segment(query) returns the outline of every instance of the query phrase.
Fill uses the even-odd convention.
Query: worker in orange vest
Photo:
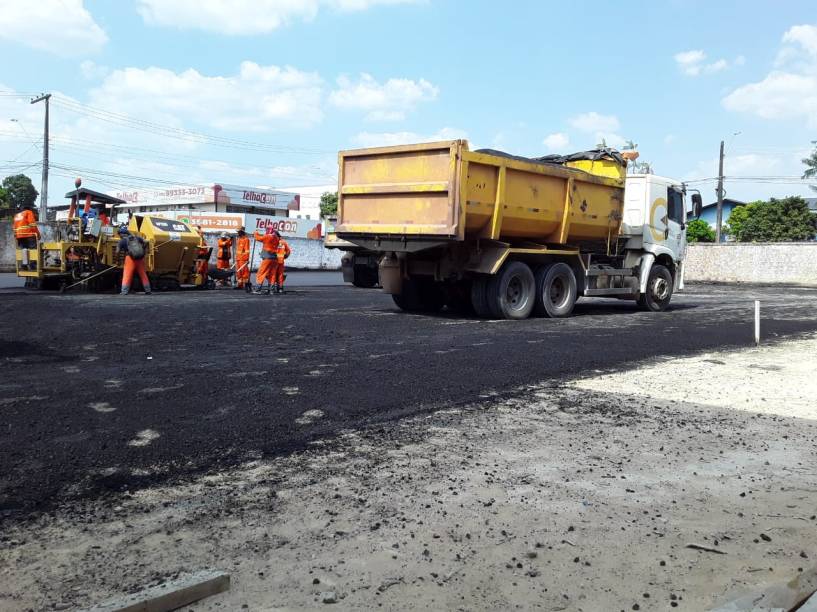
[[[285,271],[285,259],[289,257],[291,253],[291,249],[287,242],[283,239],[277,231],[276,231],[279,241],[276,251],[277,265],[275,284],[273,290],[277,293],[283,293],[283,286],[285,278],[284,269]]]
[[[202,279],[202,284],[206,284],[208,276],[209,263],[208,246],[205,240],[203,231],[201,226],[197,224],[196,231],[199,236],[199,243],[197,253],[197,265],[196,272]]]
[[[277,280],[278,257],[277,254],[279,239],[277,232],[274,232],[262,235],[256,230],[253,237],[262,244],[261,259],[261,263],[256,275],[256,281],[258,286],[254,292],[261,293],[263,289],[264,281],[268,281],[268,287],[264,293],[269,294],[270,290]]]
[[[37,224],[37,218],[30,205],[26,205],[19,213],[15,214],[13,221],[13,230],[16,240],[18,249],[36,249],[38,240],[40,233]],[[24,269],[32,270],[36,269],[36,261],[29,261],[29,263],[21,263],[19,268]],[[28,255],[25,253],[23,262],[28,261]]]
[[[226,232],[222,232],[217,243],[217,269],[222,270],[227,270],[231,267],[230,263],[232,252],[233,240],[228,236]],[[222,278],[219,282],[220,285],[226,285],[227,280]]]
[[[13,230],[19,248],[36,248],[37,244],[37,238],[41,236],[37,224],[37,218],[30,205],[25,205],[21,211],[14,216],[13,221]]]
[[[245,231],[243,225],[238,231],[238,236],[236,242],[236,278],[237,282],[236,289],[244,288],[246,284],[250,282],[250,240]]]

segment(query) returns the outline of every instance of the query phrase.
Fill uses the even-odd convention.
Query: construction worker
[[[222,232],[217,243],[217,269],[222,270],[227,270],[231,268],[230,261],[232,253],[233,240],[228,236],[226,232]],[[223,286],[227,283],[226,279],[220,279],[219,284]]]
[[[98,218],[100,219],[101,225],[106,226],[111,225],[111,220],[107,214],[104,206],[101,206],[98,210]]]
[[[16,214],[13,219],[13,230],[16,240],[18,249],[36,249],[38,240],[40,233],[37,224],[37,218],[30,205],[25,205],[21,211]],[[30,261],[26,250],[20,267],[21,269],[36,270],[36,261]]]
[[[37,224],[37,218],[30,205],[27,205],[13,217],[13,231],[19,248],[36,248],[37,244],[37,238],[41,237]]]
[[[237,282],[236,289],[244,288],[250,281],[250,258],[251,254],[250,247],[250,239],[246,234],[245,228],[242,226],[238,231],[238,235],[236,243],[236,278]]]
[[[285,278],[284,269],[285,271],[285,259],[289,257],[291,253],[290,245],[281,237],[279,232],[275,232],[279,239],[278,246],[276,250],[277,265],[276,276],[276,281],[274,287],[274,291],[277,293],[283,293],[283,286]]]
[[[119,229],[120,240],[117,245],[116,249],[117,253],[124,253],[125,257],[121,291],[121,295],[126,295],[130,292],[130,288],[134,272],[137,273],[142,283],[145,294],[149,295],[152,293],[149,280],[145,270],[144,258],[147,251],[147,244],[145,240],[139,236],[130,233],[126,225],[122,225]]]
[[[269,294],[272,287],[275,283],[277,279],[278,258],[277,253],[279,241],[279,236],[277,232],[274,232],[263,235],[256,230],[254,233],[254,239],[262,244],[261,259],[261,263],[256,275],[256,281],[258,285],[255,293],[261,293],[263,289],[264,281],[268,281],[268,287],[264,293]]]
[[[199,242],[197,254],[197,273],[202,277],[202,284],[207,282],[209,266],[209,248],[206,242],[202,228],[200,225],[196,225],[196,230],[199,236]]]

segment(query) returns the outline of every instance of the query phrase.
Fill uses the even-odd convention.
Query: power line
[[[171,137],[192,142],[206,143],[216,146],[249,150],[296,154],[328,154],[336,151],[278,145],[219,136],[131,117],[127,115],[93,107],[60,96],[55,99],[55,103],[67,110],[92,117],[99,120],[165,137]]]

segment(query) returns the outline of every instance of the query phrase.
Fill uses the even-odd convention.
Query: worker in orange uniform
[[[262,293],[264,281],[268,281],[268,288],[263,292],[269,295],[271,287],[275,284],[277,277],[278,260],[277,251],[280,238],[276,231],[274,232],[262,235],[256,230],[254,233],[254,239],[262,244],[261,259],[261,263],[257,272],[256,277],[257,287],[254,293]]]
[[[287,242],[283,239],[277,231],[275,233],[279,239],[278,246],[276,250],[277,265],[276,276],[276,280],[273,289],[275,293],[283,293],[283,286],[285,278],[285,260],[291,255],[291,249]]]
[[[16,240],[18,249],[36,249],[38,240],[40,233],[37,224],[37,218],[30,205],[26,205],[19,213],[15,214],[13,221],[13,230]],[[36,262],[31,262],[27,264],[21,264],[21,268],[28,269],[36,269]],[[26,261],[27,258],[22,261]]]
[[[217,269],[222,270],[227,270],[231,267],[230,263],[232,252],[233,240],[228,236],[226,232],[222,232],[217,243]],[[226,285],[226,279],[222,279],[218,282],[221,286]]]
[[[250,239],[246,234],[244,226],[238,229],[238,236],[236,242],[236,278],[237,282],[236,289],[243,289],[250,281],[250,258],[251,254],[250,247]]]
[[[142,283],[145,294],[149,296],[152,292],[150,284],[145,268],[144,258],[147,252],[148,245],[144,239],[137,235],[131,234],[125,225],[121,225],[119,229],[120,240],[116,246],[117,253],[125,253],[124,267],[121,290],[121,295],[126,295],[130,292],[130,288],[132,281],[134,272],[137,273]]]
[[[99,208],[98,217],[100,221],[102,226],[108,226],[112,224],[109,217],[105,211],[105,206]]]
[[[205,240],[203,231],[201,225],[196,225],[196,230],[199,236],[199,243],[197,253],[197,263],[196,272],[202,279],[202,284],[206,284],[208,276],[209,264],[209,248]]]

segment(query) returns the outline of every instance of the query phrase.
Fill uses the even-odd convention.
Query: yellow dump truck
[[[39,224],[41,236],[37,238],[36,248],[17,248],[16,253],[17,275],[26,279],[26,286],[32,288],[55,289],[75,286],[91,291],[102,291],[114,288],[121,280],[124,257],[115,250],[119,239],[117,227],[106,223],[107,217],[112,216],[112,207],[123,201],[78,185],[77,189],[66,194],[71,201],[67,220]],[[204,287],[208,285],[206,266],[199,266],[199,259],[209,259],[210,247],[200,248],[200,236],[185,223],[156,216],[133,215],[128,222],[128,230],[145,238],[148,245],[145,257],[145,266],[153,287],[160,289],[177,289],[184,285]]]
[[[339,153],[339,195],[337,237],[379,255],[379,283],[400,308],[411,311],[434,311],[443,308],[472,309],[481,317],[522,319],[534,314],[554,317],[569,316],[579,296],[603,296],[637,300],[642,307],[656,312],[666,308],[674,291],[683,289],[683,261],[686,249],[686,189],[680,182],[650,174],[626,175],[626,162],[616,151],[605,149],[570,155],[530,159],[493,151],[470,151],[466,140],[343,151]],[[701,208],[700,194],[693,194],[694,208]]]

